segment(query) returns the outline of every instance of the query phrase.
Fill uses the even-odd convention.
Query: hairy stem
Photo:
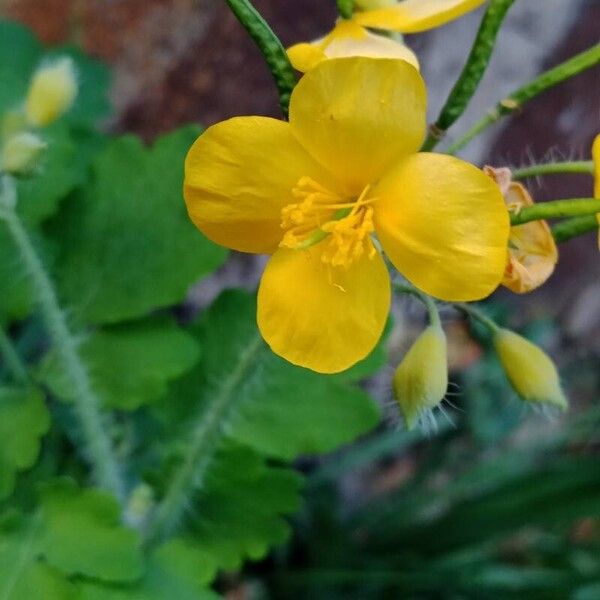
[[[530,82],[518,89],[502,100],[494,107],[490,111],[446,151],[450,154],[454,154],[465,146],[473,139],[502,117],[517,111],[527,102],[546,90],[578,74],[583,71],[596,65],[600,62],[600,43],[545,72]]]
[[[29,379],[26,366],[20,357],[10,338],[3,328],[0,326],[0,353],[5,363],[7,368],[15,382],[21,384],[27,384]]]
[[[263,344],[261,338],[257,335],[240,356],[237,366],[221,384],[217,393],[202,410],[195,420],[185,458],[181,464],[175,471],[167,487],[166,493],[156,509],[146,532],[146,540],[148,544],[156,543],[173,533],[183,516],[191,494],[201,488],[204,477],[217,449],[219,439],[223,434],[223,426],[238,397],[237,390],[240,385],[249,374],[254,364],[258,352]]]
[[[413,286],[400,284],[394,284],[394,290],[400,293],[413,295],[417,298],[426,306],[431,326],[432,325],[441,326],[441,323],[438,310],[433,299],[428,295],[422,292]]]
[[[577,198],[573,199],[558,200],[540,203],[522,208],[519,212],[511,213],[510,218],[513,226],[522,224],[537,220],[559,218],[593,215],[600,212],[600,200],[591,198]]]
[[[594,168],[592,161],[570,161],[566,162],[561,162],[533,165],[516,169],[512,171],[512,179],[516,180],[545,175],[562,174],[593,174]]]
[[[296,84],[296,78],[294,70],[289,60],[285,49],[279,39],[249,0],[225,0],[238,20],[246,30],[259,48],[273,76],[278,90],[281,109],[287,119],[290,96]]]
[[[466,303],[453,303],[452,305],[460,312],[473,319],[479,322],[489,329],[492,334],[496,333],[499,329],[499,326],[481,310],[476,308],[472,304]]]
[[[556,225],[552,229],[552,233],[556,242],[559,243],[565,242],[571,239],[598,229],[599,225],[597,215],[588,215],[586,216],[575,217],[562,222]]]
[[[514,0],[491,0],[483,17],[476,37],[464,68],[449,95],[436,121],[431,127],[421,151],[432,151],[443,136],[446,130],[462,115],[476,91],[489,63],[498,33],[505,17]]]
[[[79,422],[84,443],[84,455],[91,465],[94,478],[98,485],[122,499],[124,491],[119,466],[113,451],[112,443],[105,429],[105,424],[100,411],[100,402],[93,392],[88,375],[79,355],[77,345],[58,303],[57,296],[53,285],[26,231],[13,207],[4,205],[0,210],[0,219],[4,221],[30,279],[47,329],[60,360],[61,366],[74,391],[74,408]]]

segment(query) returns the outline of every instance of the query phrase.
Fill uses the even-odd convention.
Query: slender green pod
[[[510,217],[512,226],[524,224],[535,220],[559,218],[593,215],[600,212],[600,200],[592,198],[573,198],[550,201],[536,204],[522,208],[519,212],[511,213]]]
[[[278,91],[280,104],[282,111],[287,119],[291,93],[296,84],[296,76],[285,49],[280,40],[249,0],[225,0],[238,20],[246,30],[259,48],[274,78]]]
[[[476,37],[464,68],[444,105],[436,122],[430,126],[430,130],[421,150],[426,151],[432,150],[443,136],[446,130],[462,115],[476,91],[489,63],[498,33],[506,15],[514,0],[492,0],[484,14]]]
[[[556,225],[552,229],[552,233],[554,238],[557,243],[565,242],[571,239],[598,229],[599,225],[597,215],[585,215],[587,216],[574,217],[566,220]]]
[[[548,89],[600,63],[600,42],[598,44],[543,73],[533,80],[518,89],[502,100],[494,107],[462,137],[446,151],[450,154],[454,154],[465,146],[473,139],[491,125],[496,122],[502,117],[518,110],[527,102]]]
[[[561,162],[532,165],[512,170],[512,180],[518,180],[545,175],[566,174],[588,174],[592,175],[594,171],[593,161],[568,161],[566,162]]]

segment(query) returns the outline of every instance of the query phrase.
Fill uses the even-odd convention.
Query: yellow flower
[[[25,112],[28,123],[37,127],[48,126],[68,110],[74,102],[78,89],[75,68],[71,59],[67,57],[63,57],[40,67],[33,76],[25,103]]]
[[[334,58],[357,56],[376,58],[393,58],[405,60],[418,69],[419,65],[416,55],[404,44],[384,36],[373,34],[352,20],[339,20],[333,30],[323,38],[310,43],[300,43],[290,47],[287,51],[288,56],[294,68],[303,73],[308,71],[324,60]]]
[[[592,147],[592,155],[594,166],[594,198],[600,199],[600,133],[595,138]],[[599,229],[598,238],[598,244],[600,249],[600,231]],[[600,224],[600,212],[597,216],[598,223]]]
[[[448,384],[447,341],[442,327],[439,323],[428,326],[411,347],[396,370],[393,380],[394,394],[405,418],[407,429],[413,429],[419,419],[441,403],[445,396]]]
[[[525,338],[507,329],[499,329],[494,336],[494,346],[506,374],[512,386],[522,399],[530,402],[550,404],[562,409],[567,409],[568,402],[560,384],[558,372],[551,358],[537,346]]]
[[[4,171],[12,174],[23,174],[27,173],[35,166],[36,160],[41,152],[47,147],[47,144],[35,134],[28,132],[21,132],[11,136],[4,142],[0,156],[0,171]]]
[[[481,5],[486,0],[405,0],[398,2],[391,0],[356,0],[357,9],[350,20],[340,20],[331,32],[324,37],[311,43],[296,44],[288,49],[288,55],[293,66],[300,72],[306,72],[324,60],[334,58],[357,56],[377,58],[392,58],[403,59],[419,69],[418,60],[414,53],[402,42],[369,32],[367,28],[403,33],[412,33],[435,28],[457,18]]]
[[[502,284],[514,292],[520,294],[530,292],[543,284],[552,274],[558,259],[558,251],[549,226],[545,220],[539,220],[511,228],[508,245],[508,261]],[[510,211],[517,212],[524,207],[534,205],[533,200],[525,187],[519,183],[512,181],[510,169],[505,168],[495,169],[491,167],[485,167],[483,171],[498,184],[503,195],[507,207]]]
[[[486,0],[402,0],[398,2],[389,2],[385,0],[364,0],[357,1],[357,5],[367,7],[367,9],[355,12],[353,16],[353,20],[364,27],[407,33],[415,33],[435,28],[458,18],[483,4]]]
[[[237,117],[209,127],[194,143],[186,158],[184,193],[189,215],[198,228],[216,243],[243,252],[272,254],[259,285],[257,321],[262,334],[273,351],[295,364],[326,373],[342,371],[366,356],[378,341],[388,316],[391,295],[388,271],[372,236],[375,232],[390,261],[413,285],[442,300],[473,300],[487,296],[499,285],[505,267],[509,221],[499,188],[482,171],[452,156],[418,152],[425,134],[426,91],[418,71],[404,61],[362,58],[346,58],[323,62],[301,79],[291,96],[289,123],[265,117]]]

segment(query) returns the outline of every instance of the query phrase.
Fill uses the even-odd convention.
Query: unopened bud
[[[408,429],[412,429],[420,419],[441,403],[445,396],[448,384],[447,347],[446,335],[440,325],[434,324],[426,328],[409,350],[396,370],[393,380],[394,393],[407,425]]]
[[[356,7],[363,10],[374,10],[386,7],[392,6],[397,3],[396,0],[355,0],[354,2]]]
[[[506,374],[512,386],[519,396],[525,401],[552,405],[564,410],[568,407],[568,402],[560,384],[559,377],[555,364],[551,359],[542,349],[525,338],[507,329],[498,329],[494,336],[494,346]]]
[[[144,482],[133,489],[129,500],[126,507],[124,517],[127,524],[133,527],[141,527],[145,522],[150,512],[154,505],[154,494],[152,488]]]
[[[78,87],[75,68],[71,59],[67,57],[63,57],[40,67],[35,73],[31,81],[26,101],[25,110],[27,120],[31,125],[39,127],[48,125],[57,119],[71,107],[77,95]]]
[[[38,136],[29,132],[22,132],[9,137],[5,142],[2,148],[0,160],[0,170],[12,174],[25,174],[32,170],[41,151],[47,147],[46,143]]]

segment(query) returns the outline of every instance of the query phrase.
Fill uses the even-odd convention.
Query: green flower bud
[[[355,0],[355,4],[357,8],[364,10],[373,10],[388,7],[397,4],[396,0]]]
[[[568,402],[560,384],[559,377],[555,364],[547,354],[539,347],[523,337],[507,329],[498,329],[494,335],[494,346],[509,381],[516,392],[524,400],[530,402],[549,404],[564,410],[568,407]]]
[[[63,57],[38,68],[31,81],[25,105],[25,112],[28,123],[39,128],[50,124],[60,117],[71,107],[77,95],[78,87],[75,68],[71,59],[67,57]]]
[[[444,398],[448,387],[447,341],[442,327],[438,324],[432,324],[426,328],[409,350],[395,372],[393,380],[393,386],[396,399],[404,416],[408,429],[413,429],[417,422],[434,408],[440,404]]]
[[[3,145],[0,157],[0,170],[12,174],[24,174],[30,172],[33,168],[41,151],[45,149],[48,145],[38,136],[29,132],[22,132],[13,135],[7,139]]]

